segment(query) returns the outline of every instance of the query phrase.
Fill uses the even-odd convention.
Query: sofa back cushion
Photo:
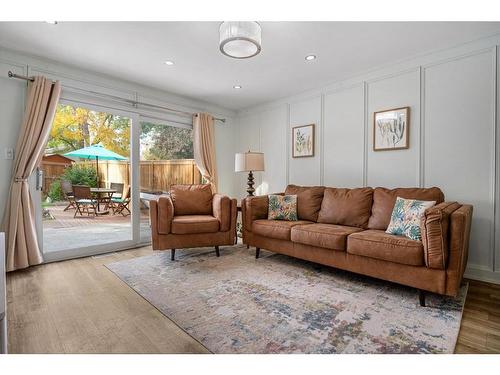
[[[320,186],[305,187],[294,185],[288,185],[285,191],[285,195],[297,195],[297,209],[298,219],[301,220],[317,221],[323,197],[323,193],[325,188]]]
[[[427,201],[434,201],[438,204],[444,202],[444,194],[438,187],[426,188],[401,188],[389,189],[381,187],[374,188],[373,197],[373,202],[371,215],[368,224],[368,228],[371,229],[386,230],[390,222],[391,216],[397,197]]]
[[[373,189],[369,187],[365,188],[357,188],[353,189],[341,188],[325,188],[323,199],[317,222],[322,223],[335,224],[363,228],[367,228],[371,212],[373,197]]]
[[[172,185],[170,189],[170,195],[173,203],[175,216],[182,215],[212,215],[212,200],[213,196],[210,184],[200,184],[198,185]]]

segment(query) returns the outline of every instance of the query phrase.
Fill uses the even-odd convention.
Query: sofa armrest
[[[230,198],[224,195],[220,194],[214,194],[212,202],[213,208],[213,216],[217,218],[220,224],[220,231],[225,232],[229,230],[231,225],[231,202]]]
[[[268,215],[268,195],[258,196],[247,197],[243,199],[241,204],[242,210],[242,216],[243,226],[245,230],[251,232],[252,222],[259,219],[267,219]]]
[[[449,257],[447,271],[446,294],[455,295],[458,293],[465,270],[467,264],[469,243],[472,221],[473,207],[470,205],[463,205],[451,214],[450,219],[450,227],[449,232],[450,236],[449,247]]]
[[[443,202],[426,210],[421,220],[421,231],[424,250],[424,255],[425,263],[428,268],[439,269],[446,269],[447,265],[449,250],[449,230],[450,215],[462,206],[456,202]]]
[[[156,201],[151,201],[150,208],[151,223],[155,228],[159,234],[169,234],[171,231],[171,225],[174,214],[174,208],[173,203],[170,197],[162,196]]]

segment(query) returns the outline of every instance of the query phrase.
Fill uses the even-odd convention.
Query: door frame
[[[126,117],[130,119],[131,123],[130,128],[130,146],[131,152],[130,156],[131,211],[131,239],[98,245],[86,246],[64,250],[49,252],[45,253],[43,250],[43,230],[41,200],[41,191],[36,191],[36,171],[30,178],[30,188],[32,195],[35,209],[38,243],[43,255],[44,263],[113,252],[137,247],[148,243],[140,243],[140,157],[139,153],[140,141],[140,115],[129,108],[124,108],[118,105],[96,104],[97,99],[93,98],[88,101],[80,99],[61,98],[58,104],[68,105],[79,107],[86,108],[100,112],[105,112]]]

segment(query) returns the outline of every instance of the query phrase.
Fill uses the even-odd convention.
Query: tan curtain
[[[35,77],[34,82],[29,82],[25,112],[16,147],[14,165],[8,200],[2,227],[6,233],[7,239],[6,266],[8,272],[42,263],[43,259],[37,240],[34,209],[29,189],[28,178],[40,163],[48,140],[52,122],[54,117],[61,90],[60,82],[55,83],[43,77]]]
[[[217,192],[217,177],[216,164],[214,119],[211,115],[204,113],[194,114],[193,121],[193,138],[194,156],[196,164],[202,175],[211,185],[214,193]]]

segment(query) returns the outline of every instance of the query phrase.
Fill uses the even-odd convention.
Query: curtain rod
[[[139,105],[153,108],[160,109],[172,112],[179,113],[189,116],[196,116],[197,114],[179,110],[174,109],[158,105],[150,104],[136,101],[116,96],[108,94],[100,93],[88,90],[81,90],[94,94],[111,98],[118,101],[123,101],[133,105]],[[33,82],[35,78],[20,75],[16,74],[9,70],[8,75],[9,78],[15,78]],[[218,118],[214,117],[214,120],[221,121],[219,122],[225,123],[227,119],[223,118]]]

